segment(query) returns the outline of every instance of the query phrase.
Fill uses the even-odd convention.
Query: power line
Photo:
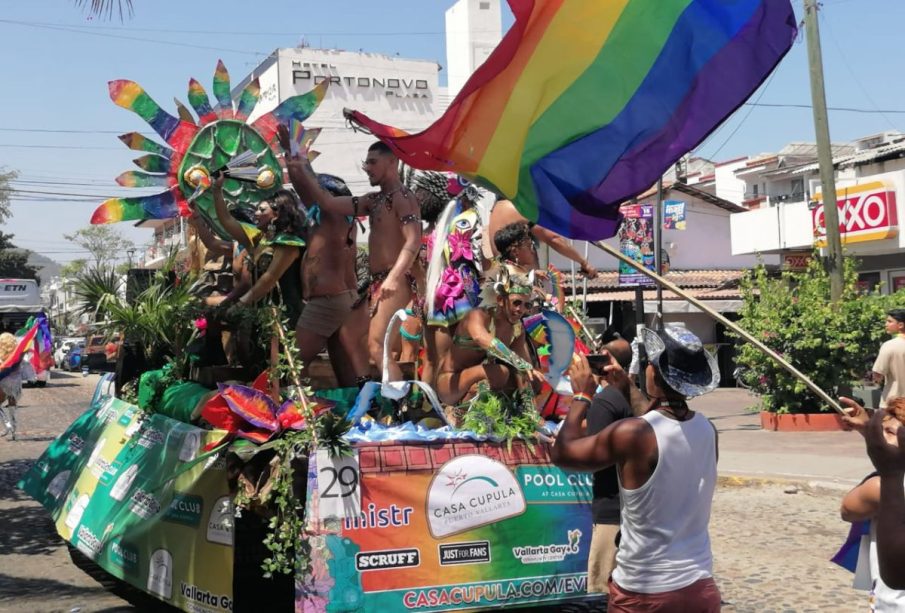
[[[767,80],[757,97],[754,103],[751,104],[746,114],[735,128],[723,142],[718,149],[711,154],[708,159],[714,159],[719,153],[728,143],[745,123],[762,97],[766,92],[775,76],[777,71],[774,69]]]
[[[270,55],[267,53],[257,52],[194,44],[171,41],[166,41],[154,39],[121,35],[76,29],[70,26],[61,26],[41,24],[36,22],[28,22],[0,19],[0,23],[3,23],[27,27],[87,35],[92,36],[134,41],[188,48],[217,51],[257,56],[265,56]]]
[[[78,193],[49,191],[29,190],[23,190],[12,188],[0,188],[0,192],[5,192],[12,195],[17,194],[30,194],[79,197],[92,198],[106,198],[117,197],[115,196]]]
[[[121,187],[124,189],[135,189],[133,188],[126,188],[116,185],[111,185],[112,181],[108,181],[105,185],[99,182],[95,183],[87,183],[72,181],[54,181],[38,180],[16,179],[11,183],[26,185],[36,185],[40,186],[47,185],[79,186],[94,187],[102,187],[106,186],[113,187]]]
[[[27,144],[5,143],[0,143],[0,147],[7,148],[24,148],[47,149],[81,150],[112,150],[125,151],[122,147],[91,146],[71,145],[37,145]]]
[[[849,107],[827,107],[827,111],[850,112],[868,114],[905,114],[905,110],[875,109],[869,109]],[[779,108],[789,108],[812,109],[812,105],[808,104],[780,103],[767,103],[756,102],[752,103],[745,103],[744,106]]]
[[[105,30],[135,32],[203,35],[256,36],[291,36],[295,37],[332,36],[382,37],[395,36],[433,36],[446,34],[483,33],[497,33],[496,29],[487,30],[415,31],[399,31],[391,32],[359,31],[307,32],[299,31],[285,32],[202,30],[143,28],[138,28],[121,26],[77,25],[60,23],[44,22],[0,20],[0,22],[5,22],[38,27],[49,27],[85,30]]]
[[[57,129],[35,128],[18,128],[0,127],[0,131],[5,132],[45,133],[60,133],[83,134],[122,134],[129,131],[127,130],[118,131],[114,130],[91,130],[69,129]]]
[[[878,106],[855,72],[852,68],[841,46],[838,42],[829,23],[823,12],[819,10],[818,15],[822,20],[830,39],[837,51],[850,75],[861,90],[864,96],[871,105],[882,115],[884,120],[895,130],[899,129],[886,115],[884,112],[879,110]]]

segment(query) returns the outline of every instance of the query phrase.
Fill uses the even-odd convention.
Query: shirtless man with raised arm
[[[356,268],[356,221],[351,217],[342,215],[331,209],[322,209],[317,201],[307,199],[303,194],[302,176],[305,171],[299,156],[292,157],[289,131],[284,125],[278,128],[279,141],[285,153],[286,167],[290,181],[307,209],[305,222],[307,246],[301,265],[304,308],[296,326],[296,335],[305,374],[308,366],[326,346],[328,350],[330,361],[340,387],[352,387],[366,378],[369,370],[366,351],[367,317],[363,309],[353,308],[358,299]],[[320,188],[335,197],[352,196],[342,178],[322,173],[318,178]]]
[[[494,257],[500,256],[494,243],[494,238],[499,230],[511,224],[527,222],[529,224],[531,233],[538,241],[548,245],[559,254],[579,264],[581,273],[591,279],[597,277],[597,270],[581,255],[572,246],[567,239],[556,233],[528,221],[515,207],[509,200],[500,199],[492,207],[486,236],[489,241],[489,245]],[[524,261],[523,266],[536,269],[539,264],[536,260],[532,263]]]
[[[398,171],[398,159],[383,142],[376,142],[369,147],[363,166],[371,185],[380,187],[379,191],[369,193],[362,197],[335,197],[321,187],[304,151],[294,163],[300,167],[295,171],[294,185],[305,202],[317,202],[323,210],[346,216],[368,215],[370,223],[369,248],[370,268],[373,281],[370,292],[370,308],[371,318],[368,335],[368,353],[378,372],[382,371],[384,337],[391,318],[396,311],[405,307],[416,293],[415,280],[410,270],[420,248],[421,228],[418,202],[412,193],[401,182]],[[395,361],[387,365],[391,380],[401,380],[401,372]],[[335,274],[334,270],[321,268],[319,277]]]

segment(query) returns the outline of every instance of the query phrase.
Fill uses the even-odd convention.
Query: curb
[[[763,487],[776,486],[785,488],[786,493],[792,494],[802,492],[813,494],[838,496],[846,493],[859,483],[858,482],[819,480],[814,480],[805,478],[761,476],[722,474],[717,477],[717,487],[730,488]]]

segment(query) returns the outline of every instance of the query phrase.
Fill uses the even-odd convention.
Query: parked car
[[[84,341],[72,347],[66,356],[62,368],[71,372],[81,370],[82,364],[82,354],[84,350]]]
[[[87,365],[91,371],[111,371],[115,369],[115,363],[121,340],[120,334],[115,334],[111,337],[101,334],[96,334],[89,337],[86,348],[83,352],[83,363]]]
[[[64,368],[65,358],[73,346],[79,343],[84,343],[83,339],[77,338],[63,338],[54,353],[54,363],[56,367],[61,369]]]

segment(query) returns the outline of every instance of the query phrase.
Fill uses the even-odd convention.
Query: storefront
[[[905,140],[899,140],[835,159],[836,173],[836,194],[840,234],[846,255],[858,257],[859,281],[865,291],[878,291],[887,295],[905,287],[905,238],[899,230],[899,221],[905,213],[902,209],[905,191]],[[826,233],[823,199],[816,163],[783,169],[783,175],[803,177],[811,198],[794,202],[778,201],[771,206],[732,215],[731,220],[732,254],[778,254],[782,256],[784,267],[791,270],[804,269],[814,248],[824,248]]]

